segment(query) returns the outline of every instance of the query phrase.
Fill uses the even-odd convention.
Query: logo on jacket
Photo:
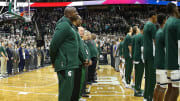
[[[86,54],[88,54],[88,50],[86,50]]]
[[[71,77],[72,75],[72,71],[68,71],[68,76]]]

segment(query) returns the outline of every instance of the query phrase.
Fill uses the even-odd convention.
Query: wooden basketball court
[[[58,93],[58,82],[56,74],[51,66],[47,67],[36,70],[18,75],[14,76],[8,78],[0,79],[0,101],[57,101],[58,97],[57,95]],[[85,101],[143,101],[143,97],[134,97],[133,95],[133,91],[134,90],[125,88],[121,80],[120,74],[114,71],[114,69],[109,66],[105,65],[107,66],[100,66],[100,68],[98,71],[98,83],[88,86],[88,89],[91,93],[89,98],[81,98]],[[143,80],[143,84],[144,86],[144,82]],[[179,100],[177,101],[180,101],[180,97]]]

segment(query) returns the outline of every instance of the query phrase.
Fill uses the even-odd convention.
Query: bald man
[[[74,75],[75,69],[79,68],[78,54],[79,50],[78,41],[76,32],[72,27],[72,22],[71,22],[76,16],[77,18],[78,13],[75,7],[66,7],[64,11],[64,16],[57,22],[53,38],[52,38],[50,46],[50,55],[52,66],[54,69],[55,67],[55,72],[57,72],[57,74],[59,82],[59,96],[58,100],[61,101],[71,101],[71,98],[74,86]]]

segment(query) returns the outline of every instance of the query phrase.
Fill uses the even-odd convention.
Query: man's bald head
[[[84,35],[84,28],[82,27],[78,27],[78,31],[81,37],[81,39]]]
[[[64,11],[64,15],[71,20],[73,18],[77,16],[78,14],[78,13],[75,7],[66,7]]]

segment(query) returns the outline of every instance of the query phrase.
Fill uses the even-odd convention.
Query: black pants
[[[94,77],[96,70],[97,59],[98,58],[95,57],[91,58],[92,62],[92,65],[88,67],[88,80],[89,82],[94,81]]]
[[[144,71],[144,64],[141,60],[139,64],[135,64],[135,89],[136,91],[140,91],[141,89],[141,85]]]
[[[34,67],[36,70],[37,66],[37,56],[34,56]]]
[[[104,59],[104,64],[108,64],[107,55],[108,54],[103,54],[104,58],[103,61]]]
[[[7,63],[7,70],[8,74],[12,74],[12,66],[13,68],[12,60],[8,60]]]
[[[126,83],[129,84],[130,84],[131,80],[131,75],[133,68],[132,58],[129,58],[125,59],[125,75]]]
[[[114,69],[115,67],[115,59],[111,53],[111,65]]]
[[[19,65],[19,72],[23,72],[24,67],[25,63],[25,60],[23,59],[21,59]]]
[[[81,65],[79,68],[75,69],[75,73],[74,77],[75,75],[74,81],[74,85],[73,92],[71,97],[71,101],[79,101],[80,85],[81,80],[81,76],[82,72],[81,74],[82,70],[81,71],[82,67]]]
[[[41,67],[45,66],[44,65],[44,54],[41,59]]]
[[[83,85],[82,94],[85,94],[86,92],[86,87],[88,80],[88,68],[86,68],[86,72],[84,84]]]

